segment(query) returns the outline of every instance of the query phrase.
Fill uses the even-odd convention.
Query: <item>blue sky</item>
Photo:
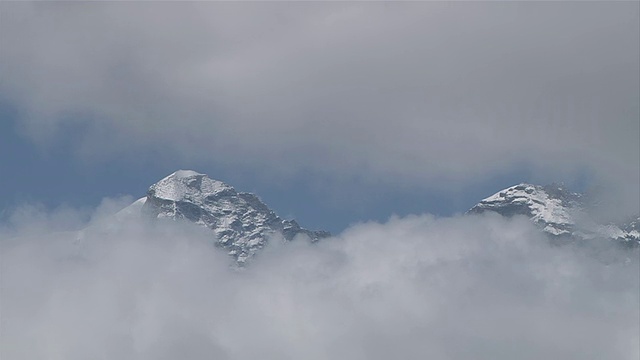
[[[3,185],[0,191],[0,205],[5,215],[18,206],[24,204],[41,204],[50,209],[62,206],[83,207],[95,207],[106,197],[116,197],[128,195],[135,197],[144,196],[148,186],[177,169],[192,168],[229,183],[242,191],[255,192],[271,207],[284,216],[293,217],[306,226],[321,229],[328,229],[337,233],[352,223],[370,220],[385,220],[392,215],[422,214],[426,212],[443,216],[465,211],[483,197],[498,189],[526,179],[529,175],[522,170],[477,184],[461,193],[452,193],[395,187],[391,184],[369,185],[364,189],[346,183],[332,194],[327,194],[330,190],[319,186],[311,179],[302,177],[280,184],[234,172],[233,168],[217,167],[205,164],[185,163],[178,161],[160,161],[142,165],[135,161],[112,160],[93,163],[80,160],[65,146],[50,148],[39,148],[16,130],[16,112],[5,106],[1,110],[0,153],[5,154],[0,163],[0,172],[9,176],[3,176]]]
[[[167,3],[61,4],[4,2],[0,13],[2,82],[0,86],[0,207],[5,215],[21,203],[41,203],[50,209],[60,206],[93,207],[105,197],[142,196],[149,185],[177,169],[193,169],[258,195],[282,216],[296,218],[304,226],[338,232],[351,223],[425,212],[446,216],[465,211],[482,198],[517,182],[549,183],[563,181],[577,191],[598,183],[610,189],[611,209],[625,213],[637,212],[640,180],[639,29],[639,3],[331,3]],[[463,16],[465,27],[456,25]]]
[[[534,177],[523,167],[456,191],[432,190],[427,187],[409,188],[392,184],[365,184],[350,183],[332,184],[331,188],[318,184],[317,179],[302,176],[277,183],[263,178],[248,175],[245,169],[235,172],[232,166],[215,166],[194,162],[182,162],[178,160],[161,160],[142,164],[134,160],[111,159],[93,163],[79,159],[68,147],[60,146],[45,148],[36,146],[17,129],[17,113],[8,106],[3,106],[1,115],[0,152],[5,155],[0,163],[0,172],[10,176],[3,176],[3,185],[0,189],[0,206],[5,216],[18,206],[26,204],[40,204],[51,210],[63,206],[80,208],[97,207],[105,196],[113,198],[129,195],[135,198],[143,196],[149,186],[171,172],[183,168],[191,168],[227,182],[241,191],[255,192],[271,207],[283,216],[294,218],[307,227],[318,229],[327,229],[337,234],[350,224],[366,221],[384,221],[393,215],[400,215],[429,213],[441,216],[447,216],[466,211],[481,199],[502,188],[520,182],[529,181]],[[568,184],[576,190],[584,189],[584,182],[579,179]],[[83,136],[76,130],[67,136]]]

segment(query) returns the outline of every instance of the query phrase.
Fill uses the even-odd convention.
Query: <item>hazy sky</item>
[[[31,3],[3,2],[0,6],[0,104],[2,208],[29,201],[55,206],[64,203],[95,206],[103,196],[126,194],[141,196],[150,184],[179,168],[193,168],[247,191],[255,191],[284,216],[296,216],[307,226],[341,230],[353,221],[385,218],[394,212],[401,214],[429,212],[446,215],[465,210],[483,197],[513,183],[565,181],[572,185],[603,184],[613,190],[607,195],[623,213],[637,212],[640,175],[639,6],[638,2],[384,3],[223,3],[205,2]]]
[[[436,360],[603,359],[637,360],[640,355],[640,268],[638,249],[622,249],[612,241],[553,246],[527,218],[504,219],[496,214],[460,215],[484,197],[514,183],[566,181],[573,189],[598,189],[606,216],[638,214],[640,203],[640,3],[636,2],[79,2],[0,2],[0,358],[14,360],[157,359],[432,359]],[[297,218],[304,227],[331,230],[336,236],[314,244],[273,240],[244,270],[233,266],[231,258],[214,246],[210,230],[186,223],[111,216],[145,193],[149,185],[180,168],[196,170],[260,196],[282,216]]]

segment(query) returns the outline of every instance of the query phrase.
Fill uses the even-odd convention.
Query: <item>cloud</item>
[[[599,180],[625,189],[617,201],[635,209],[640,178],[639,103],[639,23],[637,3],[400,3],[396,4],[232,3],[2,3],[0,66],[5,69],[0,94],[22,111],[21,129],[40,144],[68,142],[83,156],[91,159],[127,155],[159,154],[263,171],[271,175],[287,177],[310,172],[336,178],[353,176],[413,184],[464,184],[524,164],[546,181],[558,179],[558,173],[593,172]]]
[[[0,229],[0,253],[2,257],[0,351],[2,358],[18,360],[40,358],[72,360],[100,357],[123,359],[294,359],[514,359],[636,359],[639,354],[639,274],[637,253],[624,252],[604,244],[594,257],[591,247],[552,247],[526,219],[479,216],[436,218],[428,215],[393,218],[385,223],[364,223],[349,228],[339,236],[313,245],[300,241],[285,244],[275,241],[242,272],[230,267],[230,258],[214,247],[208,230],[173,222],[149,224],[138,219],[123,220],[94,216],[79,242],[75,231],[50,231],[50,219],[58,219],[56,229],[77,225],[68,211],[64,218],[52,213],[31,216],[31,227],[9,222]]]

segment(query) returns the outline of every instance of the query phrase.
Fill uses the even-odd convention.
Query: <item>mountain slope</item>
[[[519,184],[500,191],[484,199],[467,212],[472,214],[490,211],[509,217],[516,215],[523,215],[528,217],[548,234],[552,236],[586,240],[595,239],[619,240],[627,242],[640,242],[639,221],[635,219],[625,224],[598,224],[584,212],[585,200],[582,194],[571,192],[559,185],[551,185],[543,186],[528,184]]]
[[[118,213],[116,217],[140,216],[155,219],[185,220],[211,229],[218,245],[226,250],[240,263],[244,263],[266,245],[270,238],[281,235],[287,241],[299,236],[315,241],[331,235],[327,232],[306,230],[293,220],[283,220],[254,194],[236,191],[232,186],[191,170],[178,170],[150,187],[146,195]],[[492,211],[508,217],[522,215],[528,217],[546,233],[555,238],[586,240],[597,239],[619,240],[634,245],[640,244],[640,217],[625,224],[600,224],[590,219],[584,211],[585,197],[557,185],[540,186],[529,184],[519,184],[500,191],[484,199],[468,211],[469,215]]]
[[[312,231],[302,228],[293,220],[284,220],[278,216],[254,194],[236,191],[232,186],[210,178],[206,175],[188,170],[180,170],[171,174],[150,187],[146,199],[137,201],[138,204],[143,203],[141,211],[144,216],[160,219],[186,220],[213,230],[219,245],[224,248],[241,263],[245,261],[266,245],[271,237],[281,234],[287,240],[292,240],[298,236],[308,237],[312,242],[331,235],[326,231]]]

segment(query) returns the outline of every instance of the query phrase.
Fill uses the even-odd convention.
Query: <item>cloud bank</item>
[[[436,218],[428,215],[394,218],[385,223],[366,223],[353,226],[335,238],[312,245],[300,240],[285,244],[275,241],[242,272],[230,267],[230,258],[214,247],[208,230],[173,222],[150,224],[138,219],[116,220],[104,214],[118,202],[111,201],[97,211],[80,237],[76,231],[62,231],[77,224],[73,211],[46,213],[31,209],[11,218],[0,228],[1,288],[0,356],[4,359],[179,359],[442,359],[637,359],[639,355],[639,268],[637,253],[601,246],[596,257],[589,247],[551,247],[534,227],[524,218],[505,219],[495,216]]]
[[[19,109],[21,130],[40,144],[68,143],[83,156],[92,159],[134,154],[141,158],[151,154],[198,160],[262,171],[272,176],[288,177],[303,173],[322,174],[332,178],[358,177],[414,184],[468,183],[509,169],[516,164],[528,166],[545,181],[556,180],[559,172],[587,171],[604,183],[623,189],[615,202],[636,210],[640,177],[639,3],[635,2],[551,3],[170,3],[4,3],[0,17],[3,78],[0,88],[2,98]]]

